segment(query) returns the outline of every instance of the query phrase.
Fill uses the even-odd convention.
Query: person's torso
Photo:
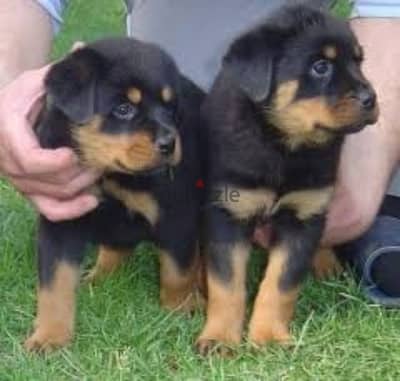
[[[132,17],[132,35],[137,38],[159,44],[173,56],[182,72],[204,89],[208,89],[218,71],[222,56],[233,39],[245,30],[253,26],[267,16],[275,8],[285,2],[278,0],[221,0],[217,1],[209,0],[135,0]]]

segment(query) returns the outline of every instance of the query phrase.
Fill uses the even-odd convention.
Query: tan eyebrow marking
[[[323,55],[328,59],[333,59],[337,58],[338,54],[338,52],[337,48],[333,45],[328,45],[324,47],[323,51]]]
[[[133,87],[128,90],[127,95],[128,99],[134,104],[139,104],[142,100],[142,94],[141,90],[135,87]]]
[[[163,101],[167,103],[171,101],[173,99],[174,95],[173,91],[172,91],[171,87],[167,86],[166,86],[162,89],[161,93],[161,97]]]

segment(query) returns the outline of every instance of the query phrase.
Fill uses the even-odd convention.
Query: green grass
[[[21,345],[32,324],[35,306],[36,262],[34,253],[35,215],[27,203],[4,182],[0,182],[0,288],[2,295],[0,313],[0,381],[17,380],[139,380],[143,381],[168,380],[188,381],[237,380],[288,380],[299,381],[316,380],[331,381],[342,380],[400,380],[400,314],[394,310],[385,310],[369,304],[363,296],[351,276],[336,281],[319,284],[310,280],[302,294],[293,328],[297,346],[289,352],[274,345],[258,352],[245,345],[239,348],[235,357],[228,360],[213,358],[201,359],[192,352],[192,344],[201,328],[204,318],[200,313],[191,318],[161,311],[158,304],[158,278],[157,257],[150,245],[142,245],[131,262],[116,275],[95,287],[81,287],[78,298],[77,335],[71,347],[46,356],[26,354]],[[122,8],[116,0],[74,0],[67,13],[67,22],[55,45],[54,56],[60,56],[77,39],[89,40],[105,35],[122,33]],[[252,279],[260,276],[260,270],[255,262],[251,269]],[[256,281],[250,283],[250,296],[256,292]]]
[[[345,0],[337,0],[334,2],[334,6],[333,9],[336,15],[343,17],[347,17],[351,12],[351,5],[349,1]]]

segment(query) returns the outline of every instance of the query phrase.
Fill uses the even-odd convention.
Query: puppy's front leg
[[[206,251],[207,259],[207,275],[208,295],[207,318],[206,324],[196,343],[199,352],[204,355],[211,351],[216,344],[237,344],[241,341],[246,304],[246,287],[245,289],[247,263],[251,246],[244,232],[244,228],[225,211],[216,207],[211,207],[208,213],[207,229],[208,235],[208,246]]]
[[[311,267],[312,261],[319,243],[324,224],[324,215],[316,215],[302,221],[293,210],[283,209],[275,215],[273,221],[277,234],[277,240],[270,252],[266,273],[259,289],[249,327],[249,340],[260,346],[273,340],[282,344],[291,344],[291,337],[289,331],[289,325],[292,319],[300,288],[300,283],[307,274]]]
[[[197,219],[193,216],[189,210],[186,215],[175,215],[175,218],[167,218],[161,221],[159,229],[160,263],[160,300],[162,307],[170,310],[177,311],[190,312],[203,305],[202,297],[199,292],[198,275],[201,270],[198,246],[198,230]]]
[[[39,268],[39,282],[37,308],[37,314],[34,332],[24,343],[27,350],[48,350],[66,345],[71,339],[73,335],[75,310],[75,290],[79,280],[79,266],[83,258],[86,240],[85,233],[74,225],[74,221],[63,223],[52,223],[42,218],[40,224],[38,242]]]

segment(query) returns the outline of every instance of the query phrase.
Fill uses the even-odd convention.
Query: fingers
[[[39,195],[33,195],[29,197],[31,201],[38,211],[49,220],[53,222],[57,222],[79,218],[97,207],[98,203],[99,202],[95,196],[84,194],[70,200],[61,201]]]
[[[28,122],[31,126],[35,126],[35,124],[37,121],[40,114],[43,109],[45,102],[45,96],[43,95],[42,97],[38,97],[36,101],[33,104],[26,118]]]
[[[85,189],[92,185],[98,179],[98,175],[99,174],[87,171],[79,173],[75,178],[68,182],[57,184],[51,183],[29,178],[12,178],[11,181],[16,188],[21,192],[27,195],[39,195],[51,198],[62,200],[70,199],[81,193]]]
[[[0,91],[0,140],[2,141],[1,156],[1,168],[6,175],[17,176],[27,175],[31,176],[55,173],[61,172],[66,169],[71,168],[76,164],[78,160],[71,149],[63,148],[55,150],[46,150],[41,148],[32,128],[33,119],[38,113],[40,109],[40,102],[44,94],[43,81],[50,66],[41,69],[32,71],[25,72],[18,78]]]
[[[33,177],[48,176],[53,176],[57,173],[61,173],[68,170],[72,171],[78,164],[78,158],[72,150],[68,148],[61,148],[52,150],[48,149],[43,149],[39,147],[30,147],[25,144],[21,143],[21,147],[10,142],[12,155],[17,166],[17,173],[11,174],[15,176],[29,176]],[[24,137],[20,140],[27,142],[27,138]]]
[[[97,179],[98,175],[92,172],[84,171],[80,168],[77,156],[71,148],[45,149],[41,148],[33,129],[35,121],[40,112],[45,91],[44,86],[44,80],[50,66],[46,66],[41,69],[28,71],[24,73],[0,90],[0,164],[0,172],[8,176],[13,184],[23,193],[29,197],[39,212],[52,221],[58,221],[72,219],[79,217],[96,207],[99,202],[94,195],[80,193]]]

